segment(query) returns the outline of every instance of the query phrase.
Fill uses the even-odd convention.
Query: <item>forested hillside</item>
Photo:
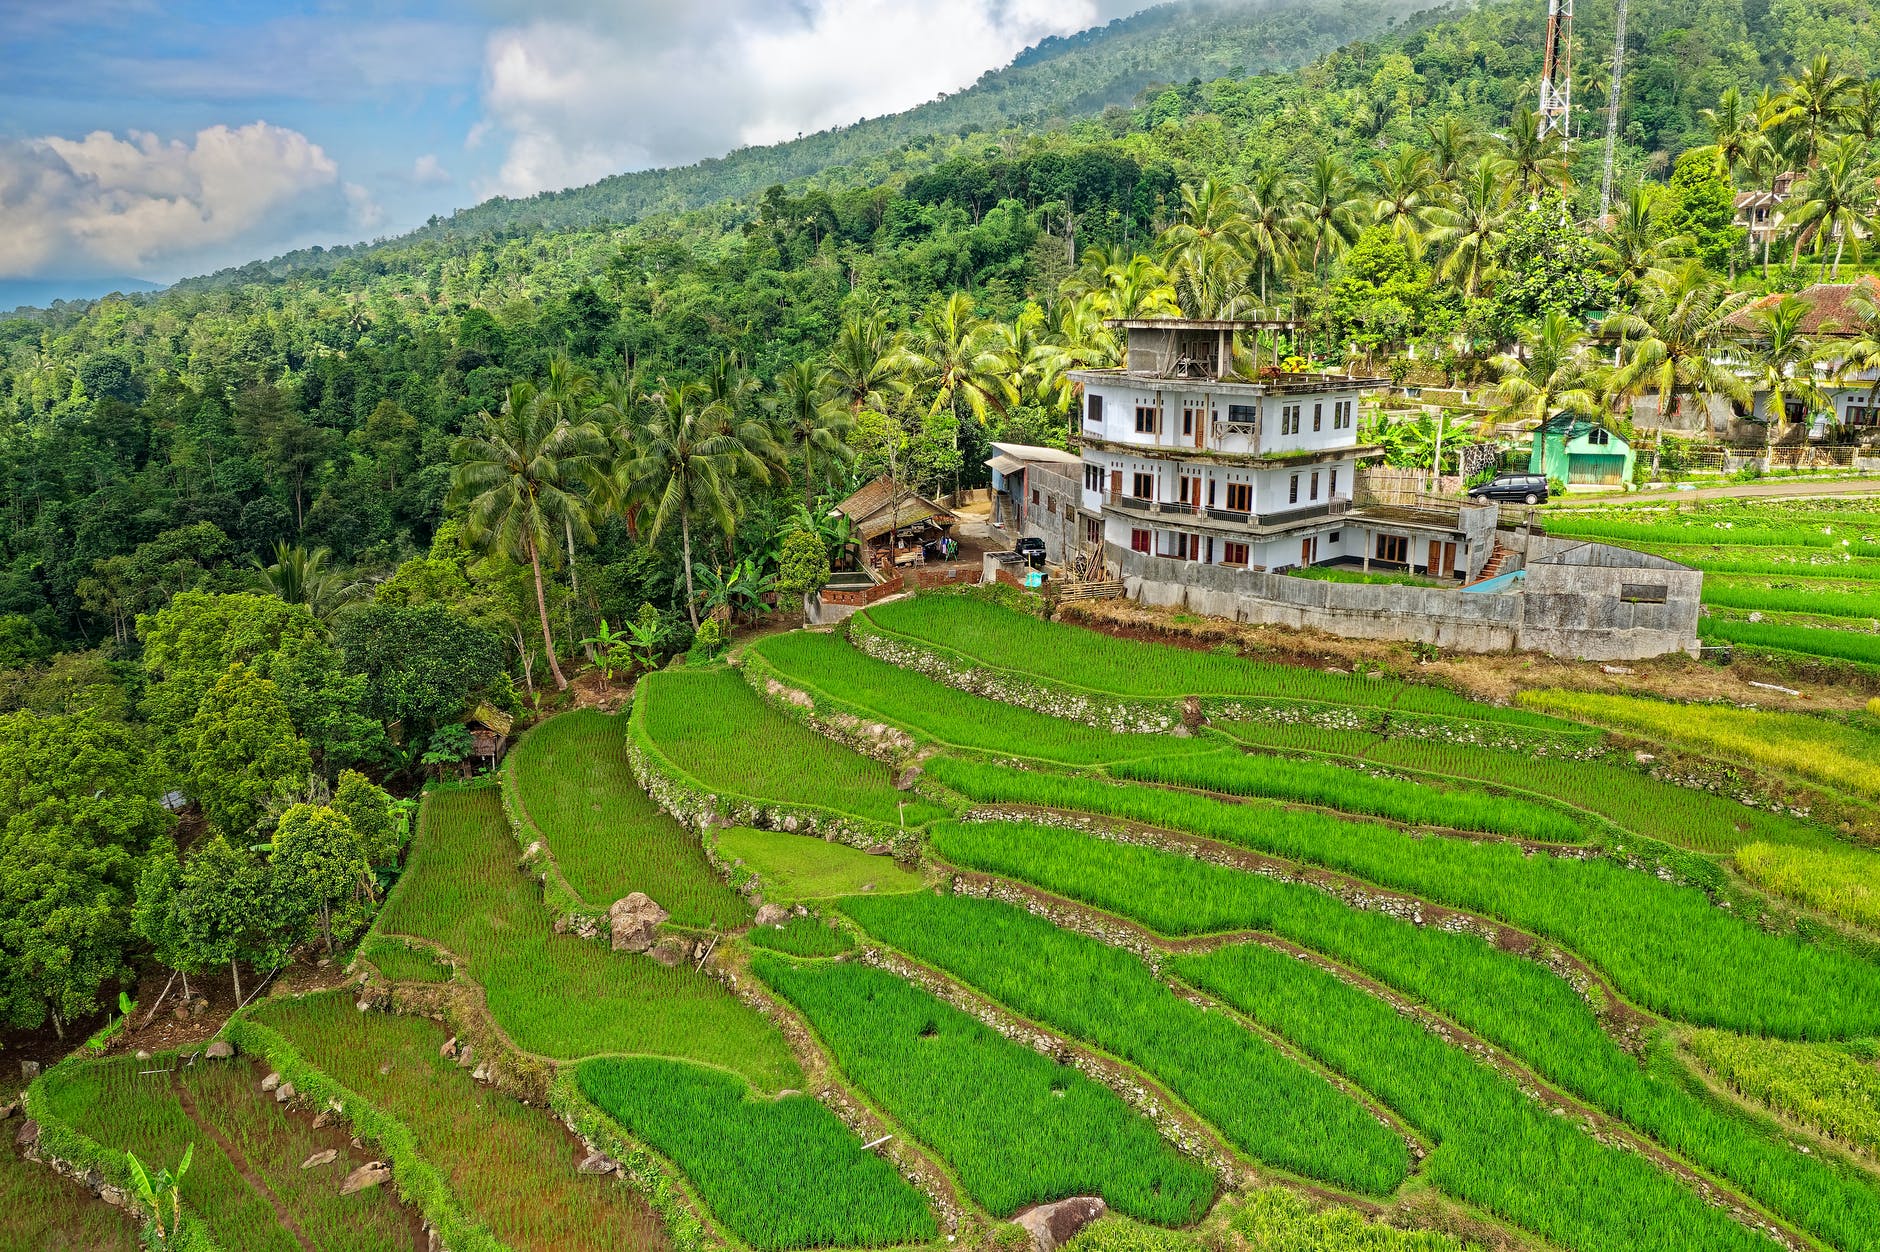
[[[1288,313],[1305,323],[1298,335],[1240,349],[1493,386],[1502,417],[1539,417],[1567,407],[1620,422],[1633,400],[1746,399],[1747,383],[1712,364],[1727,320],[1751,294],[1858,262],[1872,220],[1880,90],[1866,74],[1880,31],[1861,6],[1636,0],[1618,204],[1598,222],[1600,144],[1542,134],[1532,112],[1542,16],[1525,0],[1423,17],[1292,70],[1183,81],[1090,117],[1068,117],[1135,73],[1121,47],[1178,49],[1186,10],[1035,57],[1011,73],[1012,108],[1036,113],[1055,75],[1065,115],[1040,128],[962,113],[950,131],[893,147],[831,151],[847,164],[754,195],[608,225],[643,193],[676,204],[709,192],[675,174],[564,197],[594,224],[535,230],[491,207],[501,230],[444,229],[327,261],[331,268],[78,306],[0,322],[0,709],[0,821],[0,1016],[26,1026],[83,1016],[122,969],[139,871],[167,884],[158,796],[182,788],[226,841],[202,881],[278,881],[254,852],[305,801],[324,802],[352,769],[400,780],[464,757],[463,712],[561,686],[560,662],[621,643],[627,622],[650,655],[715,644],[719,622],[811,585],[842,541],[826,526],[827,501],[885,469],[933,490],[976,481],[988,438],[1060,441],[1077,392],[1066,371],[1115,360],[1114,315]],[[1766,186],[1783,170],[1804,171],[1779,241],[1754,252],[1730,219],[1733,188]],[[258,962],[348,916],[288,911],[273,925],[197,945]],[[1811,351],[1789,305],[1774,306],[1756,369],[1777,380]],[[1427,419],[1365,431],[1427,465]],[[1275,58],[1356,17],[1271,26]],[[84,732],[100,743],[86,770],[57,771],[57,743]],[[1599,99],[1600,56],[1583,51],[1578,99]],[[1586,50],[1611,37],[1597,5],[1579,18]],[[294,817],[310,840],[335,825],[319,803]],[[366,876],[387,850],[364,839],[350,863]],[[1622,341],[1594,343],[1586,326],[1595,311]],[[144,938],[169,942],[156,914]]]

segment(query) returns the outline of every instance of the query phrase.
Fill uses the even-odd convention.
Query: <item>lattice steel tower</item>
[[[1573,0],[1549,0],[1548,26],[1538,111],[1542,134],[1557,133],[1566,135],[1569,118],[1571,87],[1571,48]]]

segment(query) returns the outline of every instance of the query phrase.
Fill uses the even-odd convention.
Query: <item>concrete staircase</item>
[[[1503,572],[1509,558],[1514,555],[1513,551],[1503,546],[1497,541],[1492,548],[1491,554],[1478,577],[1465,585],[1473,586],[1494,578]]]

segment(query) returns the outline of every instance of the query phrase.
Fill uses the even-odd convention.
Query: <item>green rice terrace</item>
[[[1330,673],[1097,633],[971,595],[927,593],[866,608],[838,630],[768,633],[718,663],[679,663],[639,676],[624,710],[560,712],[525,731],[493,775],[427,789],[402,871],[368,930],[319,989],[261,994],[221,1031],[221,1048],[60,1062],[26,1089],[34,1156],[90,1172],[143,1216],[130,1156],[153,1171],[192,1155],[158,1246],[199,1250],[746,1250],[1024,1248],[1054,1227],[1075,1252],[1276,1249],[1880,1252],[1880,852],[1862,840],[1880,793],[1880,719],[1537,688],[1502,706],[1402,677]],[[1880,604],[1880,526],[1844,501],[1816,513],[1795,505],[1562,514],[1550,527],[1719,561],[1707,633],[1770,628],[1796,653],[1859,660],[1827,637],[1878,639],[1854,619]],[[133,1225],[86,1190],[10,1150],[0,1157],[0,1248],[132,1248]],[[1767,591],[1813,616],[1749,623]],[[1659,767],[1696,759],[1721,774]]]

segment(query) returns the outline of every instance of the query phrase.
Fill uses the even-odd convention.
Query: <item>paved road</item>
[[[1777,497],[1795,498],[1880,493],[1880,477],[1813,481],[1805,479],[1767,480],[1723,486],[1698,488],[1690,491],[1658,490],[1596,495],[1569,495],[1558,502],[1564,510],[1581,504],[1604,506],[1617,502],[1712,500],[1730,498]]]

